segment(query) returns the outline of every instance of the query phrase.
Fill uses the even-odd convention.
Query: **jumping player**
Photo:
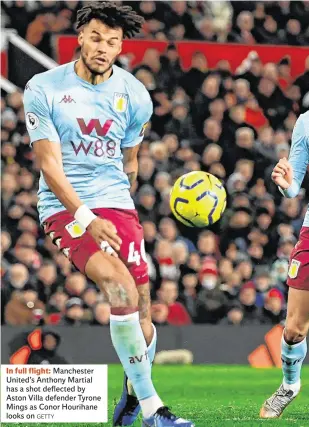
[[[309,210],[307,210],[303,226],[300,232],[299,240],[291,254],[287,285],[289,286],[287,317],[281,345],[281,352],[283,375],[283,381],[278,389],[262,406],[260,414],[261,418],[278,418],[286,407],[299,393],[301,384],[300,379],[301,367],[307,352],[307,343],[306,339],[309,328]],[[273,170],[272,179],[286,197],[294,197],[298,195],[304,177],[309,163],[309,111],[299,117],[293,130],[291,151],[288,160],[284,158],[280,160]]]
[[[151,381],[151,364],[155,356],[156,333],[151,321],[148,276],[142,229],[130,195],[130,186],[136,180],[138,166],[137,154],[145,129],[152,113],[152,102],[144,86],[129,73],[113,65],[121,50],[123,37],[130,37],[139,32],[144,19],[127,6],[119,6],[110,2],[98,2],[82,7],[77,15],[78,42],[81,48],[81,59],[34,76],[26,86],[24,96],[26,123],[35,155],[41,172],[38,196],[38,208],[40,219],[46,233],[79,270],[96,283],[105,295],[111,306],[110,329],[112,341],[126,374],[122,396],[114,414],[114,426],[132,425],[141,409],[144,427],[158,427],[169,426],[192,427],[193,423],[175,416],[163,404]]]

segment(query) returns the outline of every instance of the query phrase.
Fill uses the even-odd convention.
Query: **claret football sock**
[[[283,385],[285,389],[290,389],[294,392],[298,393],[300,386],[300,376],[302,364],[307,352],[307,342],[305,337],[301,342],[291,345],[287,344],[283,335],[281,344],[282,366],[283,374],[284,376],[283,381]]]
[[[125,371],[127,376],[132,384],[136,395],[140,403],[144,417],[151,417],[163,404],[161,400],[158,396],[151,380],[151,365],[146,342],[139,321],[139,312],[126,315],[115,315],[111,314],[110,319],[110,326],[112,342]],[[151,344],[155,343],[153,339]],[[149,349],[154,352],[153,348]]]

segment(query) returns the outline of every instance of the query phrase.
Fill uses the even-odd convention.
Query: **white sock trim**
[[[137,310],[136,312],[124,315],[118,315],[110,314],[110,320],[114,321],[123,322],[135,320],[135,321],[139,321],[139,313]]]
[[[149,418],[154,415],[159,408],[163,406],[164,406],[162,401],[161,400],[158,395],[154,395],[149,398],[145,399],[139,401],[144,418]]]

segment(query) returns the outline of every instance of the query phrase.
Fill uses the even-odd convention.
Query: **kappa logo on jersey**
[[[65,226],[66,229],[73,239],[74,238],[78,238],[82,236],[85,232],[86,231],[84,227],[81,225],[75,220]]]
[[[39,125],[39,119],[37,115],[34,113],[30,112],[26,114],[26,122],[27,128],[31,130],[35,130]]]
[[[139,135],[140,137],[144,136],[145,132],[146,129],[149,123],[150,122],[146,122],[142,127],[142,128]]]
[[[293,259],[292,260],[289,268],[288,275],[291,279],[293,279],[297,277],[298,271],[301,264],[301,262],[297,260]]]
[[[68,95],[64,95],[64,96],[60,102],[58,103],[63,103],[61,102],[68,103],[72,103],[72,102],[76,103],[76,102],[70,95],[66,96]]]
[[[114,110],[121,113],[126,111],[127,110],[128,102],[128,96],[127,94],[119,93],[114,93]]]

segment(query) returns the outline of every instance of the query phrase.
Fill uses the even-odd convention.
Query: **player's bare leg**
[[[151,319],[151,304],[150,291],[150,287],[149,283],[145,283],[147,284],[137,286],[139,297],[138,305],[140,317],[140,322],[146,342],[148,346],[150,345],[154,336],[155,331]]]
[[[307,349],[306,339],[309,328],[309,291],[296,289],[289,287],[288,309],[285,329],[283,333],[282,342],[282,359],[283,381],[279,388],[270,398],[266,400],[261,409],[260,414],[261,418],[278,418],[284,410],[294,399],[300,391],[300,375],[302,363],[306,355]]]

